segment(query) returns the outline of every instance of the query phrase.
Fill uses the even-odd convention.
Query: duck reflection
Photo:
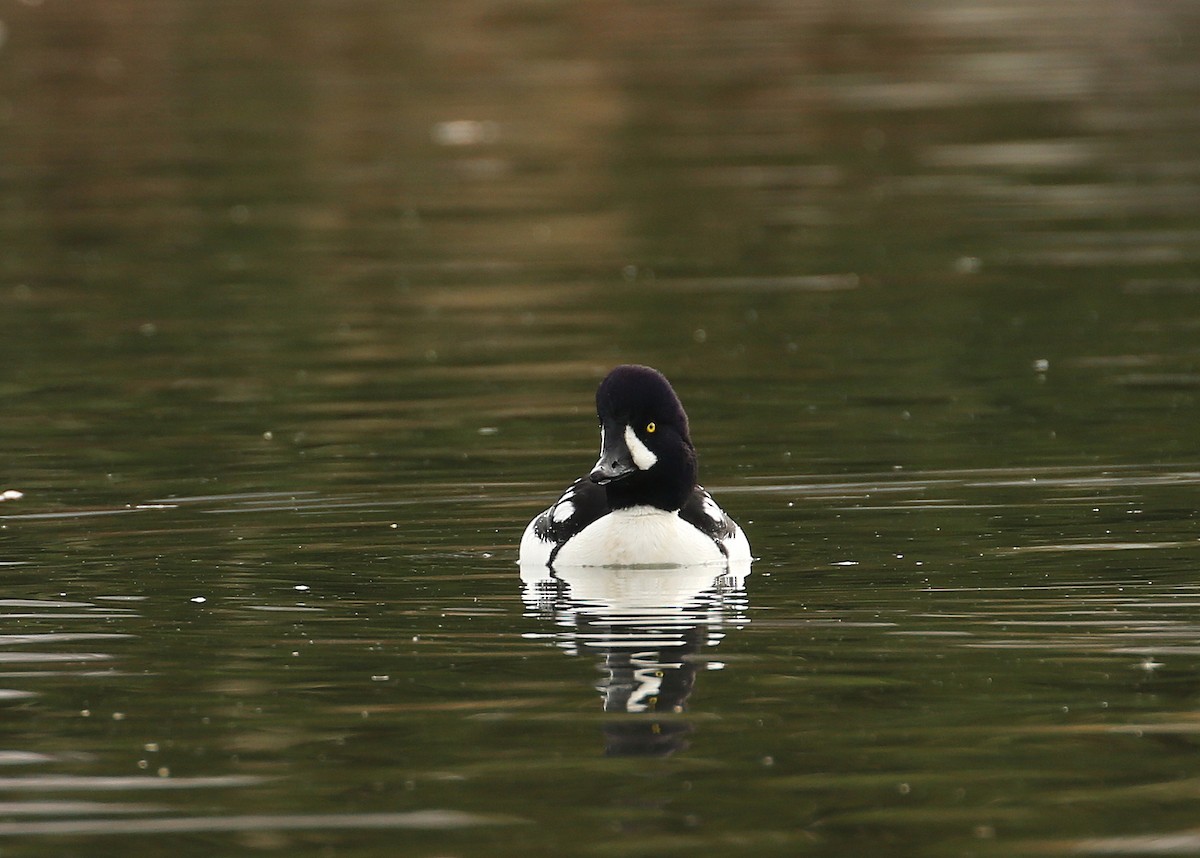
[[[722,663],[702,657],[701,653],[718,645],[729,629],[747,624],[745,581],[751,566],[747,563],[731,569],[706,565],[663,568],[593,567],[552,570],[541,567],[522,567],[523,596],[529,616],[553,623],[553,631],[536,633],[573,655],[595,654],[601,676],[596,686],[605,712],[633,715],[604,725],[606,753],[613,755],[666,755],[686,748],[692,727],[683,717],[699,671],[721,669]]]

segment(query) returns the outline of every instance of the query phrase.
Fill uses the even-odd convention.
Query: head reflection
[[[727,630],[747,624],[745,582],[750,564],[743,568],[732,569],[709,566],[684,566],[668,568],[577,568],[562,570],[522,568],[523,594],[529,616],[554,625],[550,632],[537,632],[572,655],[595,654],[600,677],[596,685],[605,712],[624,716],[604,724],[605,750],[610,755],[666,755],[686,748],[693,728],[684,715],[699,672],[724,666],[705,655],[723,639]]]

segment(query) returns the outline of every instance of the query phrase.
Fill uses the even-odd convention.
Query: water
[[[657,5],[431,4],[27,3],[0,12],[0,490],[21,493],[0,504],[0,850],[23,855],[910,855],[1198,854],[1197,537],[1200,281],[1197,17],[1187,4],[989,3]],[[592,390],[607,368],[629,360],[666,371],[688,406],[705,484],[745,528],[758,557],[751,574],[592,572],[524,581],[514,562],[523,525],[595,460]]]

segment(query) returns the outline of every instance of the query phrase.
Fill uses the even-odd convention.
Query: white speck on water
[[[149,753],[153,753],[158,752],[160,748],[158,744],[152,742],[144,744],[144,750]]]
[[[120,721],[124,720],[126,716],[125,713],[119,712],[113,712],[111,718],[115,721]]]
[[[843,561],[836,561],[831,564],[832,566],[845,567],[857,566],[859,563],[858,561],[848,560]]]
[[[310,590],[310,588],[308,585],[304,585],[295,585],[293,588],[294,590],[299,591],[306,592]]]
[[[371,681],[376,682],[385,682],[390,680],[390,675],[371,675]]]
[[[9,489],[0,493],[0,502],[5,501],[10,501],[19,500],[24,497],[24,493],[17,490]]]
[[[1040,358],[1033,361],[1033,368],[1035,372],[1043,373],[1049,371],[1049,363],[1048,359]]]
[[[206,597],[200,596],[195,596],[190,599],[191,603],[202,604],[207,601]]]
[[[263,439],[269,441],[273,440],[273,432],[269,430],[262,432]]]
[[[397,523],[393,523],[389,525],[390,529],[398,529],[398,525]]]
[[[698,328],[693,333],[693,340],[699,344],[706,342],[707,336],[706,330],[702,328]]]
[[[484,426],[477,430],[479,435],[486,436],[496,435],[500,431],[498,427],[490,426]]]
[[[1164,663],[1158,662],[1151,657],[1148,656],[1142,660],[1139,666],[1143,671],[1152,672],[1164,666]]]

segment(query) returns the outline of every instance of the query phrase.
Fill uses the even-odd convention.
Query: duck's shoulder
[[[555,546],[559,546],[611,511],[608,503],[607,494],[603,488],[586,477],[581,477],[565,490],[558,500],[532,521],[530,527],[534,536],[541,541]]]
[[[679,517],[721,544],[734,538],[738,531],[738,526],[723,510],[702,486],[696,485],[679,511]]]

